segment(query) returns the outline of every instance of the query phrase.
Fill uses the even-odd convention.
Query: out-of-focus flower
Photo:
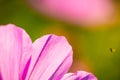
[[[72,80],[70,79],[69,79],[69,76],[64,75],[69,69],[72,63],[72,48],[64,37],[51,34],[44,36],[38,39],[32,44],[32,42],[28,34],[22,29],[15,26],[16,25],[8,24],[10,25],[0,26],[0,80],[60,80],[60,79],[64,80],[65,79]],[[72,76],[80,79],[81,80],[97,80],[96,77],[89,73],[86,74],[86,72],[76,72],[80,74],[78,75],[74,75],[76,74],[70,75],[70,77],[71,79]],[[84,78],[88,76],[94,76],[91,78],[92,77]]]
[[[37,10],[40,12],[44,13],[45,14],[61,20],[67,22],[74,24],[81,25],[79,24],[87,26],[94,25],[99,25],[103,24],[102,25],[107,23],[111,21],[113,17],[113,14],[114,10],[113,5],[111,1],[112,0],[28,0],[31,5]]]

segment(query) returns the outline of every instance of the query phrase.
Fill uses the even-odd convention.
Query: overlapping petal
[[[72,57],[73,51],[72,53],[72,48],[67,41],[63,36],[57,36],[52,34],[46,35],[38,39],[32,44],[32,42],[28,34],[22,29],[15,26],[16,25],[8,24],[10,25],[0,26],[0,80],[60,80],[62,77],[62,80],[65,80],[70,79],[68,80],[75,79],[86,80],[90,79],[91,80],[97,80],[92,74],[85,72],[80,71],[74,74],[73,73],[64,75],[69,69],[72,63]]]
[[[31,56],[32,58],[29,70],[27,75],[26,80],[29,79],[33,79],[38,80],[38,79],[42,80],[46,80],[51,79],[49,78],[55,79],[59,77],[60,78],[67,72],[72,63],[72,49],[68,42],[67,41],[64,37],[61,37],[53,35],[46,35],[41,38],[36,40],[33,44],[32,56]]]
[[[69,73],[64,75],[61,79],[62,80],[97,80],[97,78],[91,73],[90,73],[83,71],[78,71],[75,73]]]
[[[60,37],[55,35],[50,35],[42,36],[44,37],[37,39],[32,45],[32,42],[29,36],[24,30],[15,26],[16,25],[8,24],[10,25],[1,26],[0,29],[0,79],[7,80],[16,80],[21,79],[19,80],[38,79],[60,79],[68,70],[72,63],[72,48],[64,37]]]
[[[22,57],[23,56],[25,51],[27,51],[27,49],[29,45],[30,42],[31,44],[30,38],[28,39],[29,38],[25,36],[28,36],[22,29],[15,26],[16,25],[8,24],[10,25],[6,25],[6,27],[4,26],[0,26],[0,74],[2,79],[5,80],[18,80],[19,78],[19,74],[23,73],[22,72],[21,70],[20,72],[20,68],[25,65],[22,64],[20,65]],[[23,42],[27,40],[29,42]]]

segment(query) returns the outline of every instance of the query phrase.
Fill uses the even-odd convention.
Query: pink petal
[[[24,69],[29,58],[30,57],[26,57],[29,55],[28,52],[30,50],[30,46],[32,46],[32,43],[29,37],[26,32],[22,29],[15,26],[16,25],[8,24],[10,25],[0,26],[0,79],[7,80],[17,80],[21,79],[22,75],[23,77]]]
[[[19,74],[18,76],[19,70],[19,66],[20,56],[22,49],[22,44],[21,46],[22,40],[22,34],[21,30],[15,27],[13,26],[15,25],[6,25],[6,28],[5,26],[1,26],[0,29],[0,70],[1,76],[3,80],[18,80],[19,78]]]
[[[90,73],[83,71],[78,71],[75,73],[68,73],[63,76],[61,80],[97,80],[97,78],[91,73]]]
[[[59,77],[60,78],[66,73],[71,65],[72,61],[72,49],[68,42],[67,41],[64,37],[61,37],[53,35],[46,35],[41,38],[36,40],[33,45],[32,55],[30,67],[28,71],[27,78],[26,76],[26,80],[30,79],[31,80],[48,80],[52,78],[52,80],[54,80]]]
[[[23,40],[22,45],[22,52],[20,62],[20,76],[21,80],[24,80],[26,76],[28,68],[29,68],[29,66],[31,59],[31,53],[30,55],[32,48],[32,42],[28,34],[23,30],[21,31],[23,31],[22,36],[22,42]]]
[[[65,75],[65,71],[63,74],[63,72],[66,68],[66,71],[68,71],[70,66],[67,66],[72,64],[72,53],[74,52],[70,52],[69,54],[59,67],[51,77],[50,80],[54,79],[55,80],[60,80],[60,79],[63,75],[64,73]],[[71,62],[70,63],[70,61],[71,61]]]

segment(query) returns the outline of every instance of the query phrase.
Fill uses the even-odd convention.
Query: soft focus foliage
[[[22,26],[30,35],[33,41],[37,38],[44,34],[50,33],[54,33],[59,35],[63,35],[66,36],[73,48],[74,54],[74,60],[73,65],[70,70],[70,72],[74,72],[78,69],[82,70],[86,70],[95,74],[98,78],[98,80],[119,80],[120,78],[120,69],[119,71],[120,64],[119,59],[120,61],[120,1],[118,0],[100,0],[102,1],[111,2],[109,3],[114,5],[114,11],[112,10],[114,14],[111,19],[108,20],[112,21],[111,20],[114,22],[107,22],[109,23],[105,25],[95,25],[95,27],[100,27],[98,28],[90,28],[90,25],[85,24],[86,28],[84,28],[84,25],[75,25],[71,23],[73,22],[67,22],[67,23],[63,21],[64,22],[55,19],[51,17],[46,16],[46,14],[38,12],[36,12],[38,11],[27,2],[29,1],[21,0],[23,1],[13,0],[0,0],[0,24],[4,24],[13,23],[17,25],[18,26]],[[86,13],[89,14],[89,13],[90,12]],[[92,13],[91,11],[90,15]],[[40,0],[43,1],[45,0]]]

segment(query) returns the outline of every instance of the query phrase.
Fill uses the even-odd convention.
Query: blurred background
[[[24,28],[31,37],[33,41],[43,35],[51,33],[54,34],[58,35],[62,35],[66,37],[71,45],[72,45],[74,54],[74,61],[72,66],[69,72],[75,72],[78,70],[83,70],[88,71],[93,73],[97,76],[98,80],[119,80],[120,78],[120,0],[0,0],[0,23],[1,25],[11,23],[23,28]]]

